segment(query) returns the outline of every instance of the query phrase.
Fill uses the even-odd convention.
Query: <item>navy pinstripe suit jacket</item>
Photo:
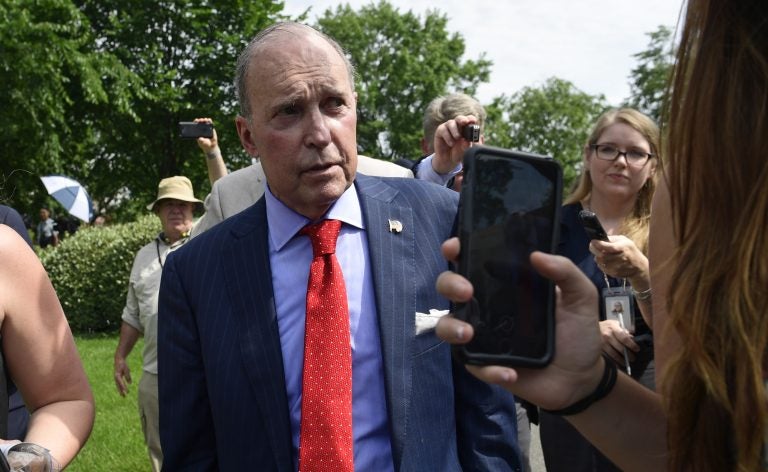
[[[293,471],[290,426],[268,251],[266,208],[263,197],[255,205],[215,226],[170,255],[165,264],[159,300],[159,369],[160,425],[165,470],[225,470]],[[513,396],[477,380],[452,361],[449,347],[431,332],[415,336],[415,312],[448,308],[448,302],[436,293],[434,286],[437,275],[448,267],[437,249],[450,235],[456,214],[457,194],[441,187],[411,179],[369,177],[357,174],[356,186],[364,215],[375,287],[394,464],[399,471],[512,470],[519,468]],[[388,219],[402,221],[403,231],[397,234],[389,231]]]

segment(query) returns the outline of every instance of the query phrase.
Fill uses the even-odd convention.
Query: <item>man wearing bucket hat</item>
[[[176,176],[163,179],[159,182],[157,199],[146,207],[161,219],[162,232],[151,242],[140,249],[135,257],[130,276],[126,304],[123,311],[119,342],[114,357],[114,378],[118,392],[124,397],[127,392],[128,384],[132,382],[130,371],[126,359],[140,336],[144,335],[143,370],[138,390],[139,412],[152,467],[155,472],[161,470],[162,454],[159,437],[158,391],[157,374],[157,324],[158,296],[163,265],[168,254],[182,246],[188,239],[193,223],[193,212],[202,210],[203,202],[194,196],[192,185],[187,177]]]

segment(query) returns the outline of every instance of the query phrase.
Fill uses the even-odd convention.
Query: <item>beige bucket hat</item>
[[[203,207],[203,202],[194,196],[193,188],[191,182],[187,177],[181,176],[173,176],[161,180],[158,186],[158,195],[155,201],[146,206],[149,211],[154,211],[156,204],[163,199],[173,199],[195,203],[196,211],[202,211]]]

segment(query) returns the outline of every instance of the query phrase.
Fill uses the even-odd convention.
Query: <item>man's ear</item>
[[[425,137],[421,137],[421,146],[422,156],[426,156],[430,154],[431,154],[429,143]]]
[[[236,128],[241,144],[248,154],[253,157],[258,157],[258,150],[253,138],[253,133],[251,132],[248,120],[242,116],[238,115],[235,120]]]

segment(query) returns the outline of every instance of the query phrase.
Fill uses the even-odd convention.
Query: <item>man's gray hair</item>
[[[355,69],[342,47],[331,37],[307,25],[291,21],[275,23],[256,34],[239,56],[237,62],[235,79],[234,84],[240,109],[240,115],[250,120],[251,110],[248,94],[247,81],[250,62],[259,49],[270,42],[274,37],[283,34],[293,34],[298,38],[305,34],[315,34],[328,42],[343,60],[348,71],[350,84],[354,90],[355,78]]]
[[[454,118],[459,115],[471,115],[477,118],[477,123],[483,131],[486,118],[486,112],[484,108],[477,100],[470,96],[462,93],[454,93],[438,97],[432,100],[426,109],[423,120],[423,128],[424,138],[432,152],[434,145],[434,138],[437,127],[444,122]]]

